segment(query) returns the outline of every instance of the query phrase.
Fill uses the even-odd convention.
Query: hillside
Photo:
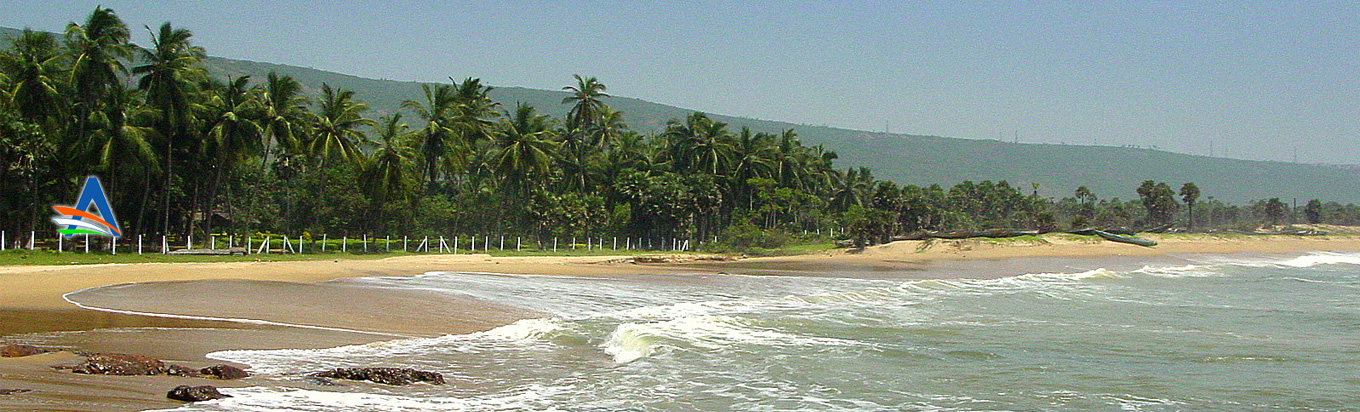
[[[1075,187],[1084,184],[1100,197],[1136,198],[1135,187],[1143,180],[1165,181],[1177,187],[1184,182],[1195,182],[1207,197],[1238,203],[1274,197],[1303,201],[1315,198],[1346,203],[1360,203],[1360,171],[1312,165],[1219,158],[1124,147],[1035,144],[1016,144],[998,141],[880,133],[709,114],[713,119],[729,123],[734,131],[744,126],[760,133],[796,129],[805,144],[820,145],[839,154],[838,167],[871,167],[878,178],[909,184],[926,185],[934,183],[948,185],[965,180],[1005,180],[1027,189],[1031,183],[1039,183],[1041,195],[1056,197],[1070,196]],[[371,79],[294,66],[211,57],[205,62],[214,77],[251,75],[257,82],[272,70],[298,79],[309,93],[316,94],[323,83],[356,91],[358,98],[374,108],[367,115],[375,117],[398,111],[401,101],[422,99],[420,83]],[[623,97],[605,99],[613,108],[623,111],[628,124],[642,132],[660,131],[669,119],[683,118],[694,110]],[[533,104],[544,114],[563,116],[569,108],[561,103],[564,92],[499,86],[490,94],[509,111],[518,102]],[[0,39],[13,35],[17,30],[0,28]],[[570,73],[562,73],[562,84],[570,83]],[[607,84],[628,79],[600,79]],[[470,74],[450,74],[459,80]]]
[[[1206,195],[1237,204],[1270,197],[1332,200],[1349,203],[1360,202],[1360,172],[1305,164],[1254,161],[1181,154],[1155,150],[1119,147],[1012,143],[997,141],[880,133],[709,114],[716,120],[726,122],[735,129],[745,126],[755,131],[774,132],[795,128],[805,144],[821,145],[840,154],[839,167],[871,167],[876,177],[906,184],[928,185],[934,183],[948,185],[965,180],[1007,180],[1020,187],[1039,182],[1041,195],[1058,197],[1069,196],[1077,186],[1086,185],[1101,197],[1136,198],[1135,187],[1144,180],[1166,181],[1177,187],[1184,182],[1195,182]],[[403,100],[421,98],[419,83],[369,79],[301,67],[211,57],[207,65],[218,76],[251,75],[259,79],[272,70],[291,75],[311,89],[319,89],[322,82],[351,89],[374,108],[374,115],[392,113]],[[623,97],[613,97],[606,100],[613,107],[624,112],[628,123],[641,132],[661,131],[668,119],[682,118],[694,110]],[[520,102],[534,105],[544,113],[562,117],[569,108],[561,103],[564,92],[513,87],[497,87],[491,95],[506,108]],[[564,86],[571,78],[564,74]]]

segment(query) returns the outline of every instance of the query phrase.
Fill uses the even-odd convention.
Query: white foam
[[[1339,264],[1360,265],[1360,254],[1347,254],[1327,252],[1315,252],[1310,254],[1279,262],[1277,264],[1283,266],[1298,268],[1305,268],[1323,265],[1332,265]]]
[[[850,345],[854,342],[838,339],[800,336],[752,326],[738,317],[715,315],[683,317],[667,321],[648,323],[623,323],[618,326],[601,346],[605,352],[613,357],[616,363],[626,363],[677,348],[689,348],[719,351],[738,344],[755,344],[771,346],[807,346]]]
[[[564,389],[534,385],[507,395],[462,398],[448,397],[414,397],[384,394],[321,391],[291,388],[272,387],[225,388],[220,391],[233,397],[211,401],[194,403],[175,409],[168,409],[163,411],[242,411],[246,412],[289,411],[333,411],[370,410],[394,412],[419,411],[469,411],[556,410],[547,399]]]
[[[527,319],[486,331],[462,335],[448,335],[431,338],[411,338],[319,349],[239,350],[221,351],[208,354],[208,358],[251,365],[252,370],[258,374],[279,374],[298,373],[320,368],[329,368],[339,366],[364,366],[365,360],[387,359],[433,352],[473,352],[485,347],[512,344],[534,344],[566,329],[561,320],[549,318]]]

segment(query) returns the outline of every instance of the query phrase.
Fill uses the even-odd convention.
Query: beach
[[[353,260],[0,267],[0,343],[34,343],[64,351],[30,357],[0,359],[0,389],[33,389],[28,393],[0,396],[0,410],[135,410],[175,408],[182,403],[165,399],[165,391],[180,384],[208,384],[224,387],[256,385],[259,380],[225,381],[160,376],[132,377],[79,375],[49,367],[78,360],[74,352],[116,352],[150,356],[196,368],[222,362],[204,355],[225,350],[314,349],[413,338],[433,338],[486,331],[518,321],[552,316],[538,309],[430,289],[389,287],[357,279],[390,278],[395,281],[432,272],[454,272],[613,279],[642,284],[674,284],[698,288],[711,281],[702,274],[790,275],[845,276],[868,279],[895,279],[1000,277],[1062,269],[1075,260],[1099,260],[1103,266],[1139,264],[1168,256],[1301,253],[1312,251],[1360,252],[1360,237],[1342,237],[1146,235],[1161,244],[1148,248],[1062,235],[1047,235],[1011,241],[951,240],[894,242],[853,253],[841,250],[808,255],[741,259],[728,262],[679,260],[672,263],[634,264],[628,255],[577,257],[493,257],[486,255],[405,256],[374,260]]]

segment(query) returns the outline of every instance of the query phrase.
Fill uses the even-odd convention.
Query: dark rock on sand
[[[331,379],[321,377],[313,376],[305,376],[305,381],[312,384],[320,386],[346,386],[346,385],[338,383]]]
[[[0,357],[25,357],[49,352],[48,350],[29,345],[11,344],[4,345],[0,345]]]
[[[338,368],[330,371],[321,372],[309,375],[315,377],[330,378],[352,380],[362,380],[391,385],[406,385],[418,382],[427,382],[433,384],[445,384],[442,374],[434,372],[419,371],[407,368]]]
[[[201,377],[199,370],[184,366],[171,364],[166,366],[164,373],[171,376],[194,377]]]
[[[4,396],[25,393],[34,391],[31,389],[0,389],[0,396]]]
[[[225,380],[229,380],[242,379],[250,376],[249,373],[239,368],[230,365],[220,364],[199,370],[199,373],[204,376]]]
[[[163,362],[157,359],[145,356],[111,353],[98,353],[89,356],[87,360],[73,367],[72,371],[76,373],[111,375],[157,375],[169,372],[168,366]]]
[[[194,402],[228,398],[232,396],[220,393],[216,387],[206,385],[200,386],[181,385],[167,392],[167,398],[177,400],[189,402]]]

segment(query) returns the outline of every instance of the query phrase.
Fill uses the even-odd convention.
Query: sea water
[[[401,340],[317,350],[228,351],[211,354],[212,358],[249,364],[266,385],[222,390],[234,398],[188,405],[178,410],[213,411],[967,411],[1173,411],[1360,410],[1360,254],[1312,253],[1299,256],[1209,256],[1127,270],[1077,268],[1065,273],[1037,273],[1000,277],[978,272],[974,278],[921,280],[814,276],[695,275],[667,280],[647,280],[457,273],[363,279],[374,287],[436,290],[529,308],[548,314],[481,333]],[[339,366],[406,367],[443,372],[449,384],[397,387],[355,382],[327,387],[302,375]]]

